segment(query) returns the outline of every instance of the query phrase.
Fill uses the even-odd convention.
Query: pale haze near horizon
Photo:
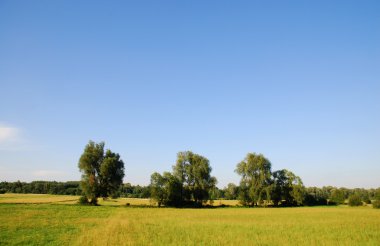
[[[125,163],[126,173],[125,182],[147,185],[153,172],[171,171],[178,151],[190,150],[208,158],[220,188],[231,182],[239,184],[239,177],[234,171],[236,165],[250,152],[262,153],[272,162],[272,170],[287,168],[300,176],[306,186],[380,187],[380,3],[376,1],[261,2],[257,1],[211,2],[197,1],[185,2],[123,1],[107,2],[85,1],[0,1],[0,181],[56,180],[60,181],[79,180],[78,160],[88,140],[105,141],[106,147],[120,154]]]

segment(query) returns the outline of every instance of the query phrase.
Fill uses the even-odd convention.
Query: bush
[[[89,203],[89,202],[86,196],[81,196],[79,199],[78,203],[82,205],[88,205]]]
[[[0,194],[5,194],[6,192],[6,190],[4,189],[0,189]]]
[[[309,206],[313,206],[328,205],[328,203],[326,199],[322,197],[316,197],[312,195],[308,194],[307,194],[304,201],[304,205]]]
[[[348,200],[348,205],[351,206],[361,206],[362,204],[361,197],[359,195],[355,194],[354,194],[350,196]]]
[[[373,208],[380,209],[380,200],[376,200],[372,202]]]

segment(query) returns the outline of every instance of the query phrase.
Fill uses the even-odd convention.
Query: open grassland
[[[75,204],[78,202],[79,196],[61,195],[39,194],[21,194],[8,193],[4,194],[0,194],[0,204],[60,204]],[[106,199],[108,200],[99,199],[99,204],[101,205],[118,206],[125,205],[128,203],[131,205],[153,205],[149,199],[129,198],[118,198],[116,199]]]
[[[380,245],[380,210],[364,207],[351,208],[347,207],[311,207],[289,208],[245,208],[239,207],[207,209],[178,209],[170,208],[111,206],[84,206],[65,204],[32,204],[0,204],[0,245]]]
[[[79,196],[61,195],[39,194],[21,194],[8,193],[4,194],[0,194],[0,203],[15,204],[75,204],[78,202]],[[127,204],[134,206],[156,206],[156,203],[155,203],[149,199],[137,198],[126,198],[108,199],[104,200],[100,198],[99,201],[99,205],[116,206],[123,206]],[[237,206],[239,205],[238,201],[234,200],[216,200],[211,205],[217,206],[225,205],[232,206]]]
[[[23,194],[8,193],[4,194],[0,194],[0,203],[19,204],[28,204],[32,203],[37,204],[53,204],[51,203],[58,204],[60,203],[65,204],[74,204],[78,202],[79,196],[61,195],[38,194]]]

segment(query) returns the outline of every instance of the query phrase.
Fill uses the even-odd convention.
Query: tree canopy
[[[239,163],[238,163],[235,171],[241,176],[239,196],[239,199],[243,205],[251,206],[270,205],[279,206],[277,205],[288,206],[297,206],[303,204],[305,197],[305,190],[301,178],[297,176],[293,173],[285,169],[272,172],[271,169],[271,162],[261,154],[252,153],[248,153],[245,159]]]
[[[104,151],[104,142],[97,143],[90,141],[85,147],[84,151],[79,160],[78,166],[82,174],[81,187],[86,198],[91,204],[97,204],[98,197],[108,197],[118,190],[122,182],[124,175],[124,162],[120,159],[120,155],[109,150]]]
[[[240,187],[240,193],[239,197],[241,201],[244,205],[248,205],[252,206],[256,205],[260,205],[266,200],[270,200],[271,178],[271,165],[270,161],[260,154],[252,153],[248,153],[245,159],[239,163],[238,163],[235,171],[241,176]]]
[[[162,175],[154,172],[151,177],[151,188],[152,198],[156,200],[159,205],[164,204],[170,206],[180,206],[189,205],[202,206],[203,203],[209,199],[212,190],[216,184],[216,178],[211,176],[211,171],[212,169],[207,158],[189,151],[177,153],[177,159],[176,163],[173,167],[173,174],[166,172]]]

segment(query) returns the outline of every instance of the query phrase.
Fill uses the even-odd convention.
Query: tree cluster
[[[272,172],[271,169],[271,162],[261,154],[252,153],[248,153],[245,159],[238,164],[235,171],[241,176],[239,195],[239,199],[244,206],[263,206],[272,205],[276,206],[280,205],[285,206],[297,206],[303,204],[305,195],[305,188],[300,177],[285,169]]]
[[[104,142],[98,143],[91,141],[85,146],[84,151],[79,160],[78,166],[82,174],[81,187],[83,191],[83,199],[79,200],[83,203],[88,203],[96,205],[98,197],[102,197],[105,198],[109,196],[113,196],[119,189],[122,183],[124,175],[124,163],[121,159],[119,154],[114,153],[110,150],[104,150]]]
[[[162,175],[156,172],[151,175],[151,181],[150,185],[151,189],[151,198],[157,201],[158,205],[173,206],[179,207],[180,206],[200,206],[210,199],[210,194],[217,182],[216,178],[211,176],[211,171],[212,169],[207,158],[189,151],[177,153],[177,159],[176,163],[173,167],[173,172],[164,172]]]

